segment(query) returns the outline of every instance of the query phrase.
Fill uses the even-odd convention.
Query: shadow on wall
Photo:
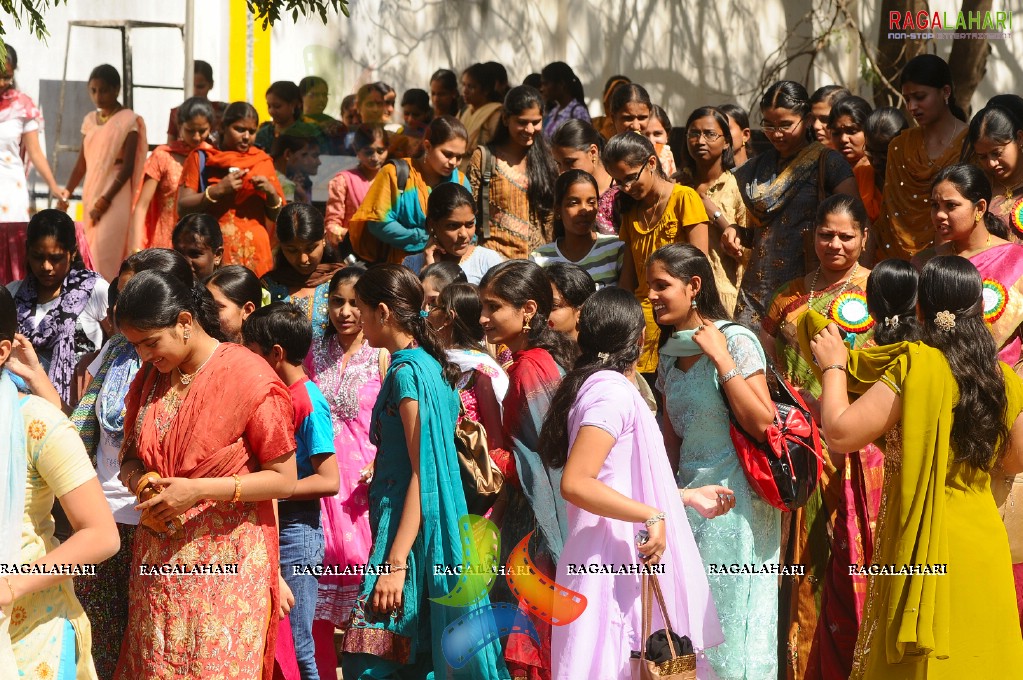
[[[521,0],[497,3],[492,0],[362,0],[352,6],[351,18],[339,20],[339,41],[334,47],[305,46],[304,57],[306,73],[320,75],[329,81],[333,102],[369,80],[385,80],[400,92],[411,87],[428,88],[430,75],[436,68],[451,68],[458,73],[474,62],[496,60],[506,65],[512,85],[558,58],[570,64],[583,82],[591,115],[602,115],[600,92],[608,76],[621,72],[644,85],[674,120],[682,120],[697,106],[735,101],[749,110],[760,99],[763,72],[786,58],[783,40],[792,30],[797,34],[793,43],[810,30],[811,0],[748,2],[744,0]],[[785,77],[805,78],[807,56],[790,63],[783,71]],[[567,32],[557,30],[559,2],[567,2]],[[817,56],[827,68],[839,63],[822,53]]]

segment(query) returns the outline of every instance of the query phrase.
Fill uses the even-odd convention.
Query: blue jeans
[[[301,567],[306,571],[321,565],[324,557],[324,538],[320,520],[319,501],[284,501],[279,504],[280,530],[280,561],[283,577],[294,595],[295,603],[290,613],[290,622],[298,666],[303,680],[318,680],[319,676],[316,664],[312,628],[318,592],[318,577],[310,574],[294,574],[293,566]]]

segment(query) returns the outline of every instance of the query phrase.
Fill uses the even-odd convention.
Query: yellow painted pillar
[[[230,4],[229,79],[229,96],[231,101],[248,101],[256,108],[261,122],[269,120],[265,102],[265,93],[271,82],[270,66],[271,46],[271,32],[262,30],[262,22],[257,22],[248,10],[246,0],[231,0]]]

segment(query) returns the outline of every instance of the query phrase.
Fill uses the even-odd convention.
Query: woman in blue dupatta
[[[347,680],[378,678],[469,678],[486,680],[509,677],[496,639],[485,644],[461,666],[453,669],[444,656],[443,636],[446,628],[471,609],[443,603],[444,597],[456,589],[459,579],[455,572],[463,561],[458,519],[467,513],[454,444],[454,428],[460,405],[453,385],[460,372],[448,362],[422,311],[424,292],[416,276],[400,265],[386,264],[370,268],[354,286],[365,338],[372,346],[388,349],[393,355],[373,413],[372,441],[378,446],[374,477],[369,488],[370,524],[374,538],[366,575],[343,642],[342,671]],[[474,603],[485,610],[490,602],[485,595]],[[369,573],[386,564],[388,573]]]

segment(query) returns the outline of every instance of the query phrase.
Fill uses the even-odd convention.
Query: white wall
[[[599,94],[606,77],[621,72],[644,84],[677,122],[697,105],[736,101],[748,107],[758,99],[757,84],[762,67],[807,10],[811,0],[502,0],[352,0],[351,18],[333,17],[325,27],[316,17],[293,23],[289,16],[272,29],[271,79],[298,79],[311,73],[325,77],[331,85],[330,111],[336,113],[342,96],[368,80],[384,79],[401,91],[409,87],[426,88],[433,69],[447,66],[459,71],[475,61],[499,60],[507,65],[513,83],[553,60],[562,59],[573,65],[584,84],[593,114],[600,113]],[[7,20],[9,41],[20,51],[19,86],[36,97],[39,79],[60,79],[69,19],[124,19],[177,22],[184,20],[184,0],[76,0],[46,13],[51,37],[45,46]],[[213,98],[227,99],[229,21],[227,0],[197,0],[195,26],[195,57],[211,62],[216,76]],[[183,48],[176,31],[136,32],[135,81],[183,82]],[[987,76],[974,99],[975,109],[996,92],[1015,92],[1022,73],[1018,58],[1023,52],[1023,11],[1010,41],[992,41]],[[858,88],[860,60],[849,34],[834,35],[818,58],[809,88],[836,81]],[[68,79],[85,80],[91,67],[102,62],[120,65],[120,48],[115,31],[75,31]],[[161,141],[166,119],[166,109],[178,94],[138,94],[136,107]],[[868,40],[875,40],[878,28],[880,0],[860,0],[853,5]],[[958,0],[931,0],[931,11],[958,11]],[[804,81],[806,60],[795,62],[785,75]],[[947,57],[952,42],[938,41],[938,53]],[[1002,9],[1008,0],[996,0],[994,10]]]

